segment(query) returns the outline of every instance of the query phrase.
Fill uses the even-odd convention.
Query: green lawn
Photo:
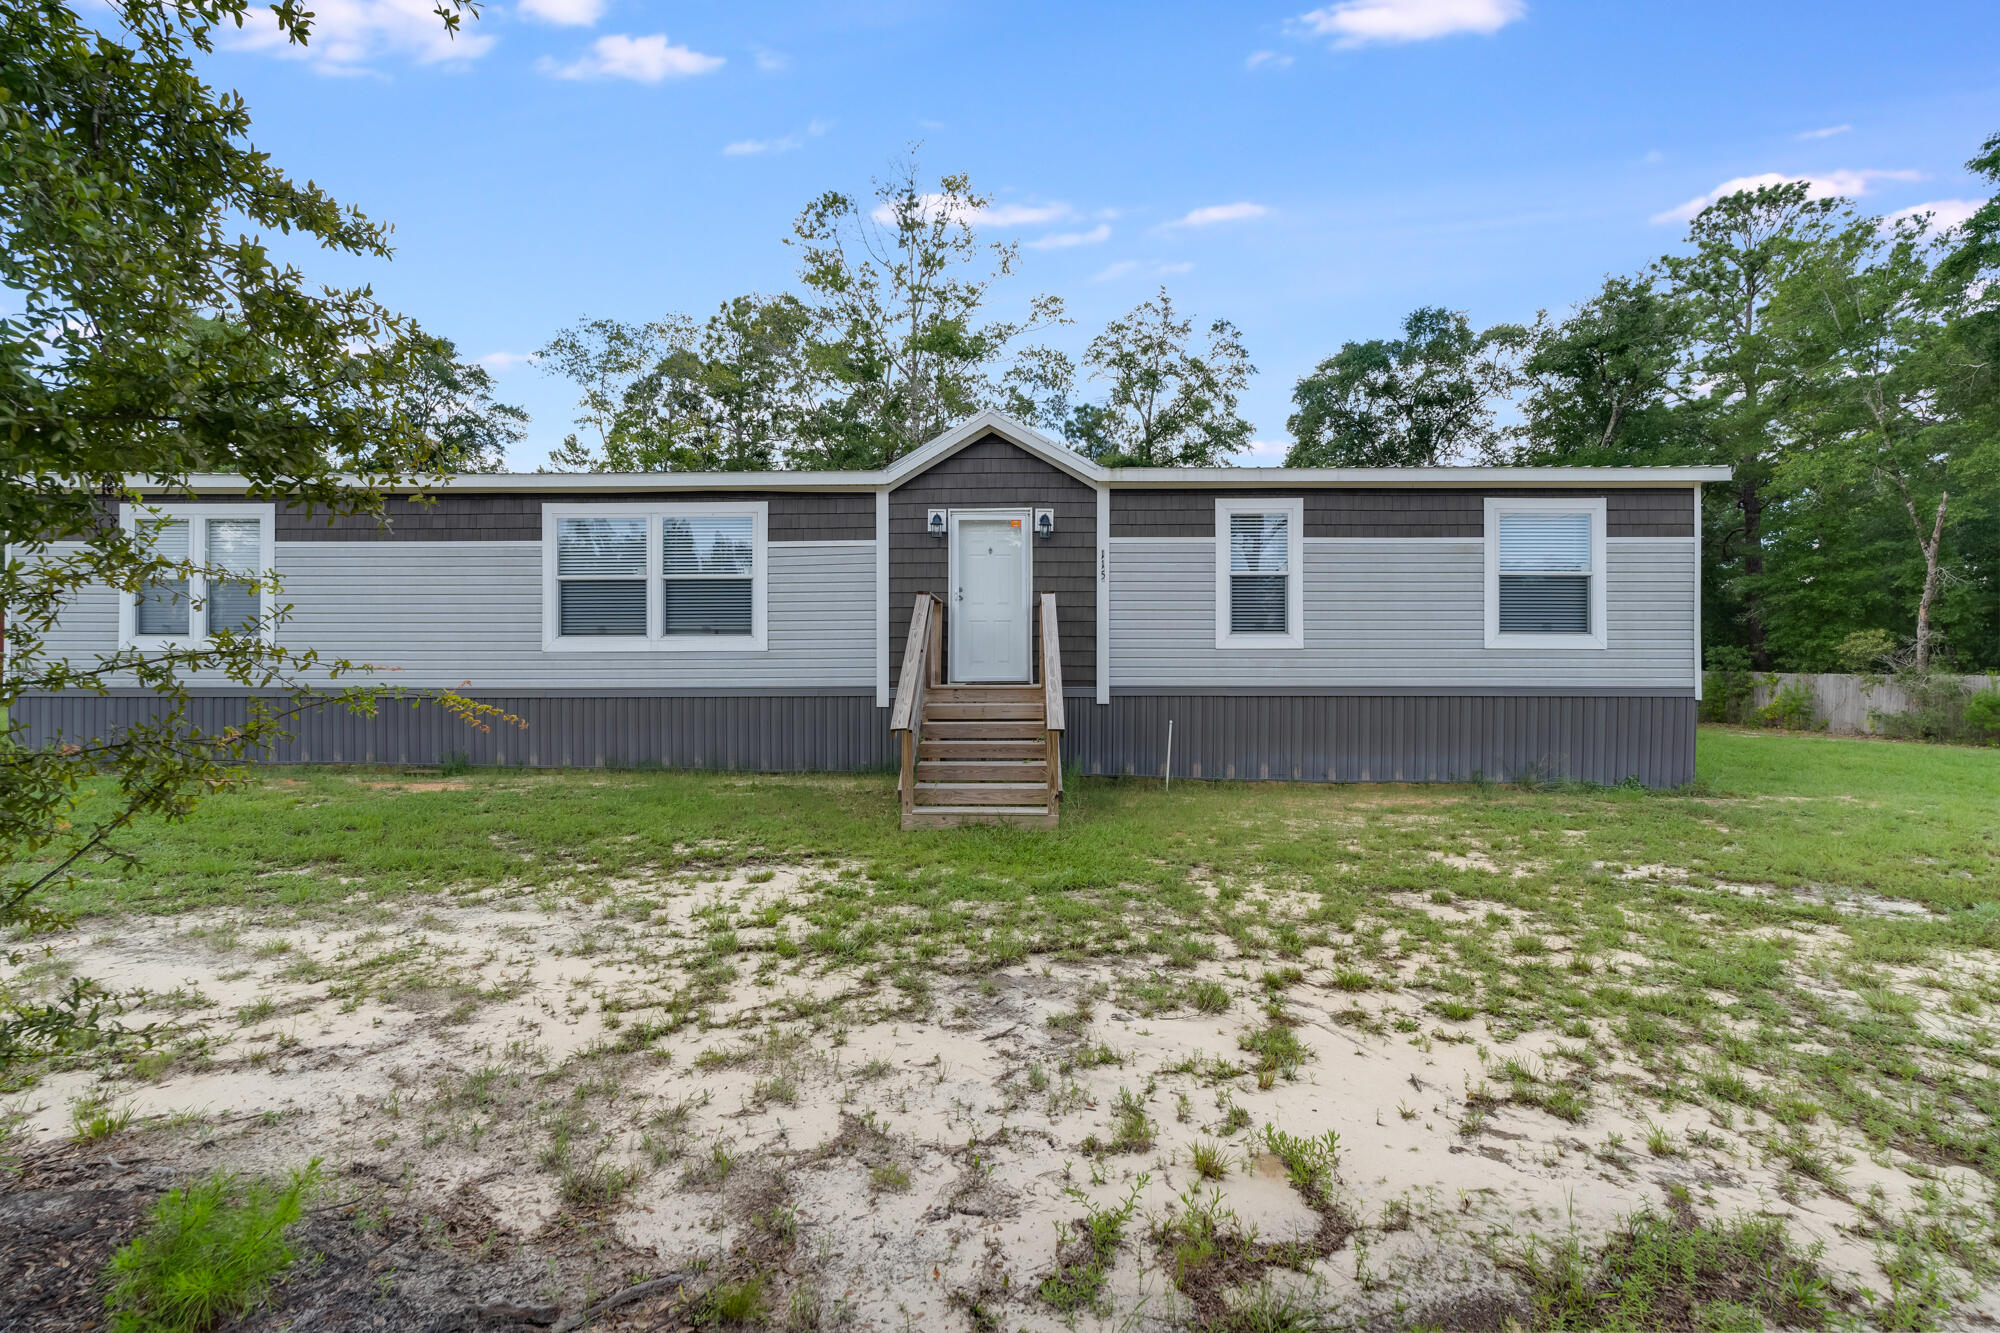
[[[1896,925],[1924,939],[2000,944],[2000,751],[1704,728],[1694,790],[1669,793],[1577,787],[1353,786],[1184,782],[1169,794],[1152,781],[1073,780],[1059,831],[897,831],[892,779],[621,772],[480,771],[452,781],[398,770],[264,769],[181,825],[154,824],[126,842],[137,867],[105,867],[67,905],[86,912],[258,901],[292,904],[515,881],[534,886],[766,859],[834,859],[864,867],[877,890],[1031,905],[1074,919],[1078,909],[1048,898],[1061,889],[1107,927],[1127,896],[1191,909],[1190,873],[1218,871],[1320,892],[1329,905],[1362,908],[1382,889],[1459,888],[1466,875],[1423,855],[1481,850],[1525,874],[1505,887],[1510,900],[1540,902],[1555,889],[1630,888],[1617,877],[1621,867],[1662,864],[1733,882],[1860,891],[1906,899],[1950,915],[1924,926]],[[1775,919],[1802,909],[1744,904],[1740,910]],[[1069,948],[1116,947],[1116,940],[1094,937]],[[269,879],[270,870],[314,870],[315,875]]]

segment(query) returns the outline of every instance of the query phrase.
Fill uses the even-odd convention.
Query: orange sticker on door
[[[1010,527],[1016,529],[1020,528],[1023,525],[1021,520],[1010,520]]]

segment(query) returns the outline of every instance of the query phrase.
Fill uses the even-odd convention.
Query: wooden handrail
[[[1055,594],[1043,593],[1041,599],[1041,634],[1042,668],[1047,730],[1061,732],[1065,727],[1060,649]]]
[[[890,721],[891,731],[899,736],[900,759],[898,789],[903,810],[907,813],[914,808],[916,755],[923,714],[924,695],[928,687],[941,681],[941,664],[937,661],[942,640],[943,606],[936,596],[927,592],[916,595]]]
[[[1045,710],[1045,754],[1049,810],[1052,815],[1062,792],[1060,741],[1065,724],[1059,630],[1055,595],[1045,592],[1041,598],[1041,644],[1042,676]]]
[[[927,592],[916,596],[903,656],[890,724],[892,730],[912,730],[920,723],[922,695],[926,686],[931,683],[935,674],[929,659],[932,640],[931,626],[935,608],[942,609],[936,596]]]

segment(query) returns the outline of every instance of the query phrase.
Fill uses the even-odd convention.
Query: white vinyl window
[[[1303,500],[1295,499],[1221,499],[1216,502],[1217,648],[1299,648],[1303,646],[1302,552]]]
[[[188,567],[180,577],[158,580],[120,598],[120,642],[125,647],[152,648],[199,646],[212,640],[217,632],[252,633],[269,641],[272,630],[264,589],[258,586],[274,565],[274,505],[265,504],[163,504],[155,506],[124,505],[121,520],[126,530],[142,537],[160,557]],[[193,572],[207,566],[209,573]]]
[[[545,648],[552,650],[763,650],[766,646],[766,503],[737,503],[548,505],[544,507]]]
[[[1601,499],[1486,499],[1485,506],[1486,585],[1485,590],[1486,646],[1601,649],[1605,647],[1605,501]]]

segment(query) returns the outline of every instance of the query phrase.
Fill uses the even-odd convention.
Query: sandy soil
[[[1600,1065],[1580,1123],[1494,1096],[1504,1061],[1559,1072],[1566,1042],[1547,1033],[1501,1042],[1478,1021],[1443,1023],[1401,990],[1336,990],[1333,969],[1308,955],[1298,980],[1268,985],[1220,939],[1217,960],[1180,973],[1141,964],[1026,964],[979,976],[932,974],[924,983],[701,948],[726,921],[745,945],[763,938],[755,914],[817,872],[768,868],[751,877],[629,886],[655,905],[638,917],[557,897],[487,895],[269,925],[222,913],[94,921],[33,966],[48,980],[73,972],[153,997],[133,1018],[171,1023],[175,1033],[150,1066],[53,1073],[21,1100],[23,1146],[48,1155],[66,1144],[78,1106],[130,1107],[135,1123],[97,1151],[141,1153],[160,1171],[288,1170],[322,1158],[339,1199],[468,1217],[505,1254],[574,1253],[579,1227],[615,1239],[616,1264],[495,1269],[479,1299],[537,1303],[573,1316],[594,1296],[646,1273],[686,1275],[692,1289],[763,1271],[775,1319],[800,1326],[1053,1328],[1069,1322],[1035,1293],[1065,1258],[1065,1228],[1136,1195],[1137,1207],[1099,1303],[1082,1321],[1172,1327],[1260,1282],[1290,1287],[1356,1325],[1497,1326],[1520,1308],[1510,1257],[1535,1239],[1596,1238],[1680,1186],[1704,1215],[1780,1215],[1842,1289],[1887,1288],[1858,1209],[1911,1207],[1923,1183],[1907,1164],[1822,1125],[1818,1145],[1843,1166],[1843,1189],[1805,1189],[1762,1146],[1755,1112],[1649,1114],[1618,1089],[1639,1071]],[[1299,1241],[1314,1252],[1301,1271],[1252,1265],[1215,1290],[1177,1288],[1152,1231],[1195,1206],[1256,1245]],[[1294,1187],[1263,1137],[1266,1126],[1297,1137],[1338,1134],[1338,1172],[1323,1199]],[[1239,1040],[1267,1025],[1269,995],[1309,1053],[1292,1077],[1260,1078]],[[1142,1013],[1126,983],[1219,981],[1230,999],[1223,1012]],[[1219,1146],[1227,1174],[1205,1181],[1192,1164],[1196,1144]],[[1971,1175],[1930,1167],[1925,1179],[1984,1197]],[[706,1021],[685,1021],[702,986]],[[1967,1316],[2000,1317],[1991,1296]]]

